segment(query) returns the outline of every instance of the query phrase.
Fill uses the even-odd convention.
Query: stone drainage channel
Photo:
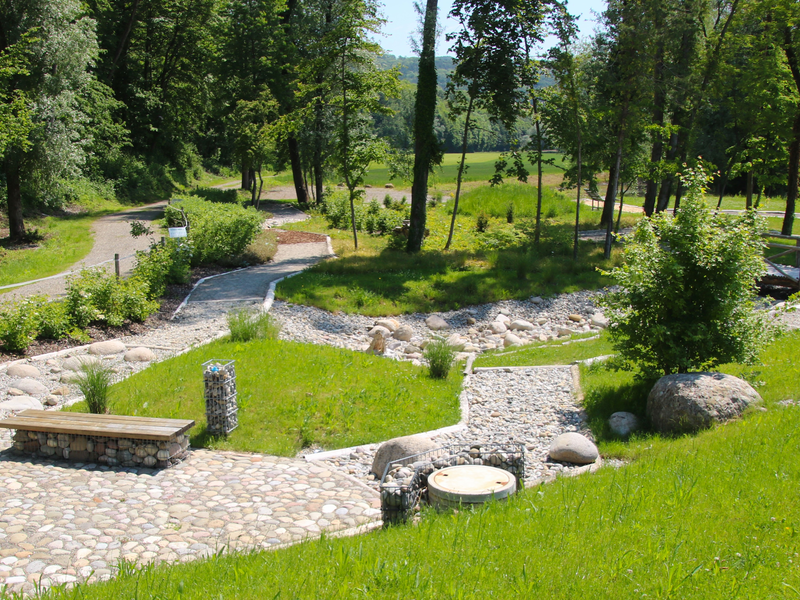
[[[35,593],[36,587],[112,578],[120,560],[137,564],[202,558],[221,549],[269,548],[306,539],[325,531],[364,531],[380,525],[379,482],[369,472],[377,444],[292,459],[242,453],[193,450],[183,464],[161,471],[144,468],[114,468],[93,464],[57,464],[10,454],[10,432],[4,430],[0,436],[2,472],[0,479],[0,582],[11,592]],[[462,419],[460,424],[427,434],[436,444],[521,443],[525,447],[526,485],[552,479],[559,474],[581,472],[588,468],[548,460],[548,449],[554,437],[567,431],[587,433],[585,418],[576,401],[573,368],[557,367],[483,369],[466,376],[461,398]],[[98,355],[90,355],[87,347],[17,362],[14,366],[0,365],[0,418],[39,403],[57,409],[80,399],[74,385],[75,365],[89,356],[109,364],[118,380],[178,353],[197,343],[218,337],[225,331],[224,312],[231,307],[194,307],[190,304],[177,322],[157,330],[102,345]],[[361,335],[331,333],[316,313],[320,339],[309,339],[308,307],[297,307],[281,336],[292,338],[292,329],[302,322],[297,339],[362,349],[366,339],[362,317],[353,317]],[[461,315],[443,315],[456,323],[456,332],[474,325],[475,316],[491,319],[509,307],[483,307]],[[565,309],[574,312],[574,303],[568,296],[559,297]],[[281,318],[292,313],[291,305],[279,304]],[[540,303],[530,305],[540,311],[553,309]],[[520,311],[519,318],[536,316]],[[595,309],[586,305],[584,314]]]

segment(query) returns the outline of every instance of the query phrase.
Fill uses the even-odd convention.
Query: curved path
[[[156,203],[116,213],[98,218],[91,227],[94,238],[94,245],[87,256],[60,274],[16,288],[2,295],[3,299],[17,298],[37,294],[46,294],[52,296],[59,296],[65,294],[66,276],[83,268],[100,265],[109,270],[114,270],[114,254],[120,254],[120,270],[122,275],[128,274],[134,266],[134,258],[136,250],[145,250],[150,246],[151,238],[146,236],[135,238],[130,235],[130,223],[135,220],[150,222],[161,218],[166,201]]]

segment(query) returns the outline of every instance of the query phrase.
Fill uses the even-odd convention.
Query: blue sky
[[[387,22],[384,27],[383,31],[385,35],[378,40],[384,48],[388,54],[394,54],[400,56],[412,56],[409,36],[416,28],[416,21],[417,17],[413,7],[413,0],[384,0],[383,12]],[[595,27],[593,10],[599,13],[606,8],[606,2],[602,0],[568,0],[568,9],[574,14],[582,15],[578,23],[581,29],[581,35],[590,35]],[[455,22],[443,18],[450,10],[453,0],[439,0],[439,7],[440,19],[443,23],[445,32],[455,29]],[[447,42],[442,38],[437,49],[437,55],[443,55],[447,53]]]

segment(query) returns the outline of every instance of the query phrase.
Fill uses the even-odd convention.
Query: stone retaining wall
[[[17,453],[36,457],[87,463],[94,462],[110,466],[166,468],[179,462],[188,456],[189,438],[186,434],[177,435],[173,441],[165,442],[126,438],[112,438],[100,436],[48,433],[24,430],[17,430],[13,437],[13,447]]]
[[[380,485],[382,519],[385,525],[404,522],[411,518],[419,502],[427,502],[427,483],[429,475],[436,471],[447,467],[463,465],[484,465],[496,467],[509,472],[515,476],[518,490],[524,487],[525,466],[524,446],[520,444],[465,444],[448,446],[392,462]]]

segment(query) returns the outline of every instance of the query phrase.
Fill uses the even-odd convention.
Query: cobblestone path
[[[106,579],[113,576],[120,561],[144,564],[155,561],[185,561],[209,555],[219,550],[264,548],[328,532],[356,527],[378,521],[380,515],[378,493],[336,470],[301,460],[242,453],[193,450],[189,458],[180,465],[160,471],[145,469],[112,469],[96,465],[56,464],[21,458],[6,451],[0,453],[0,584],[5,583],[7,591],[34,593],[34,586]]]

